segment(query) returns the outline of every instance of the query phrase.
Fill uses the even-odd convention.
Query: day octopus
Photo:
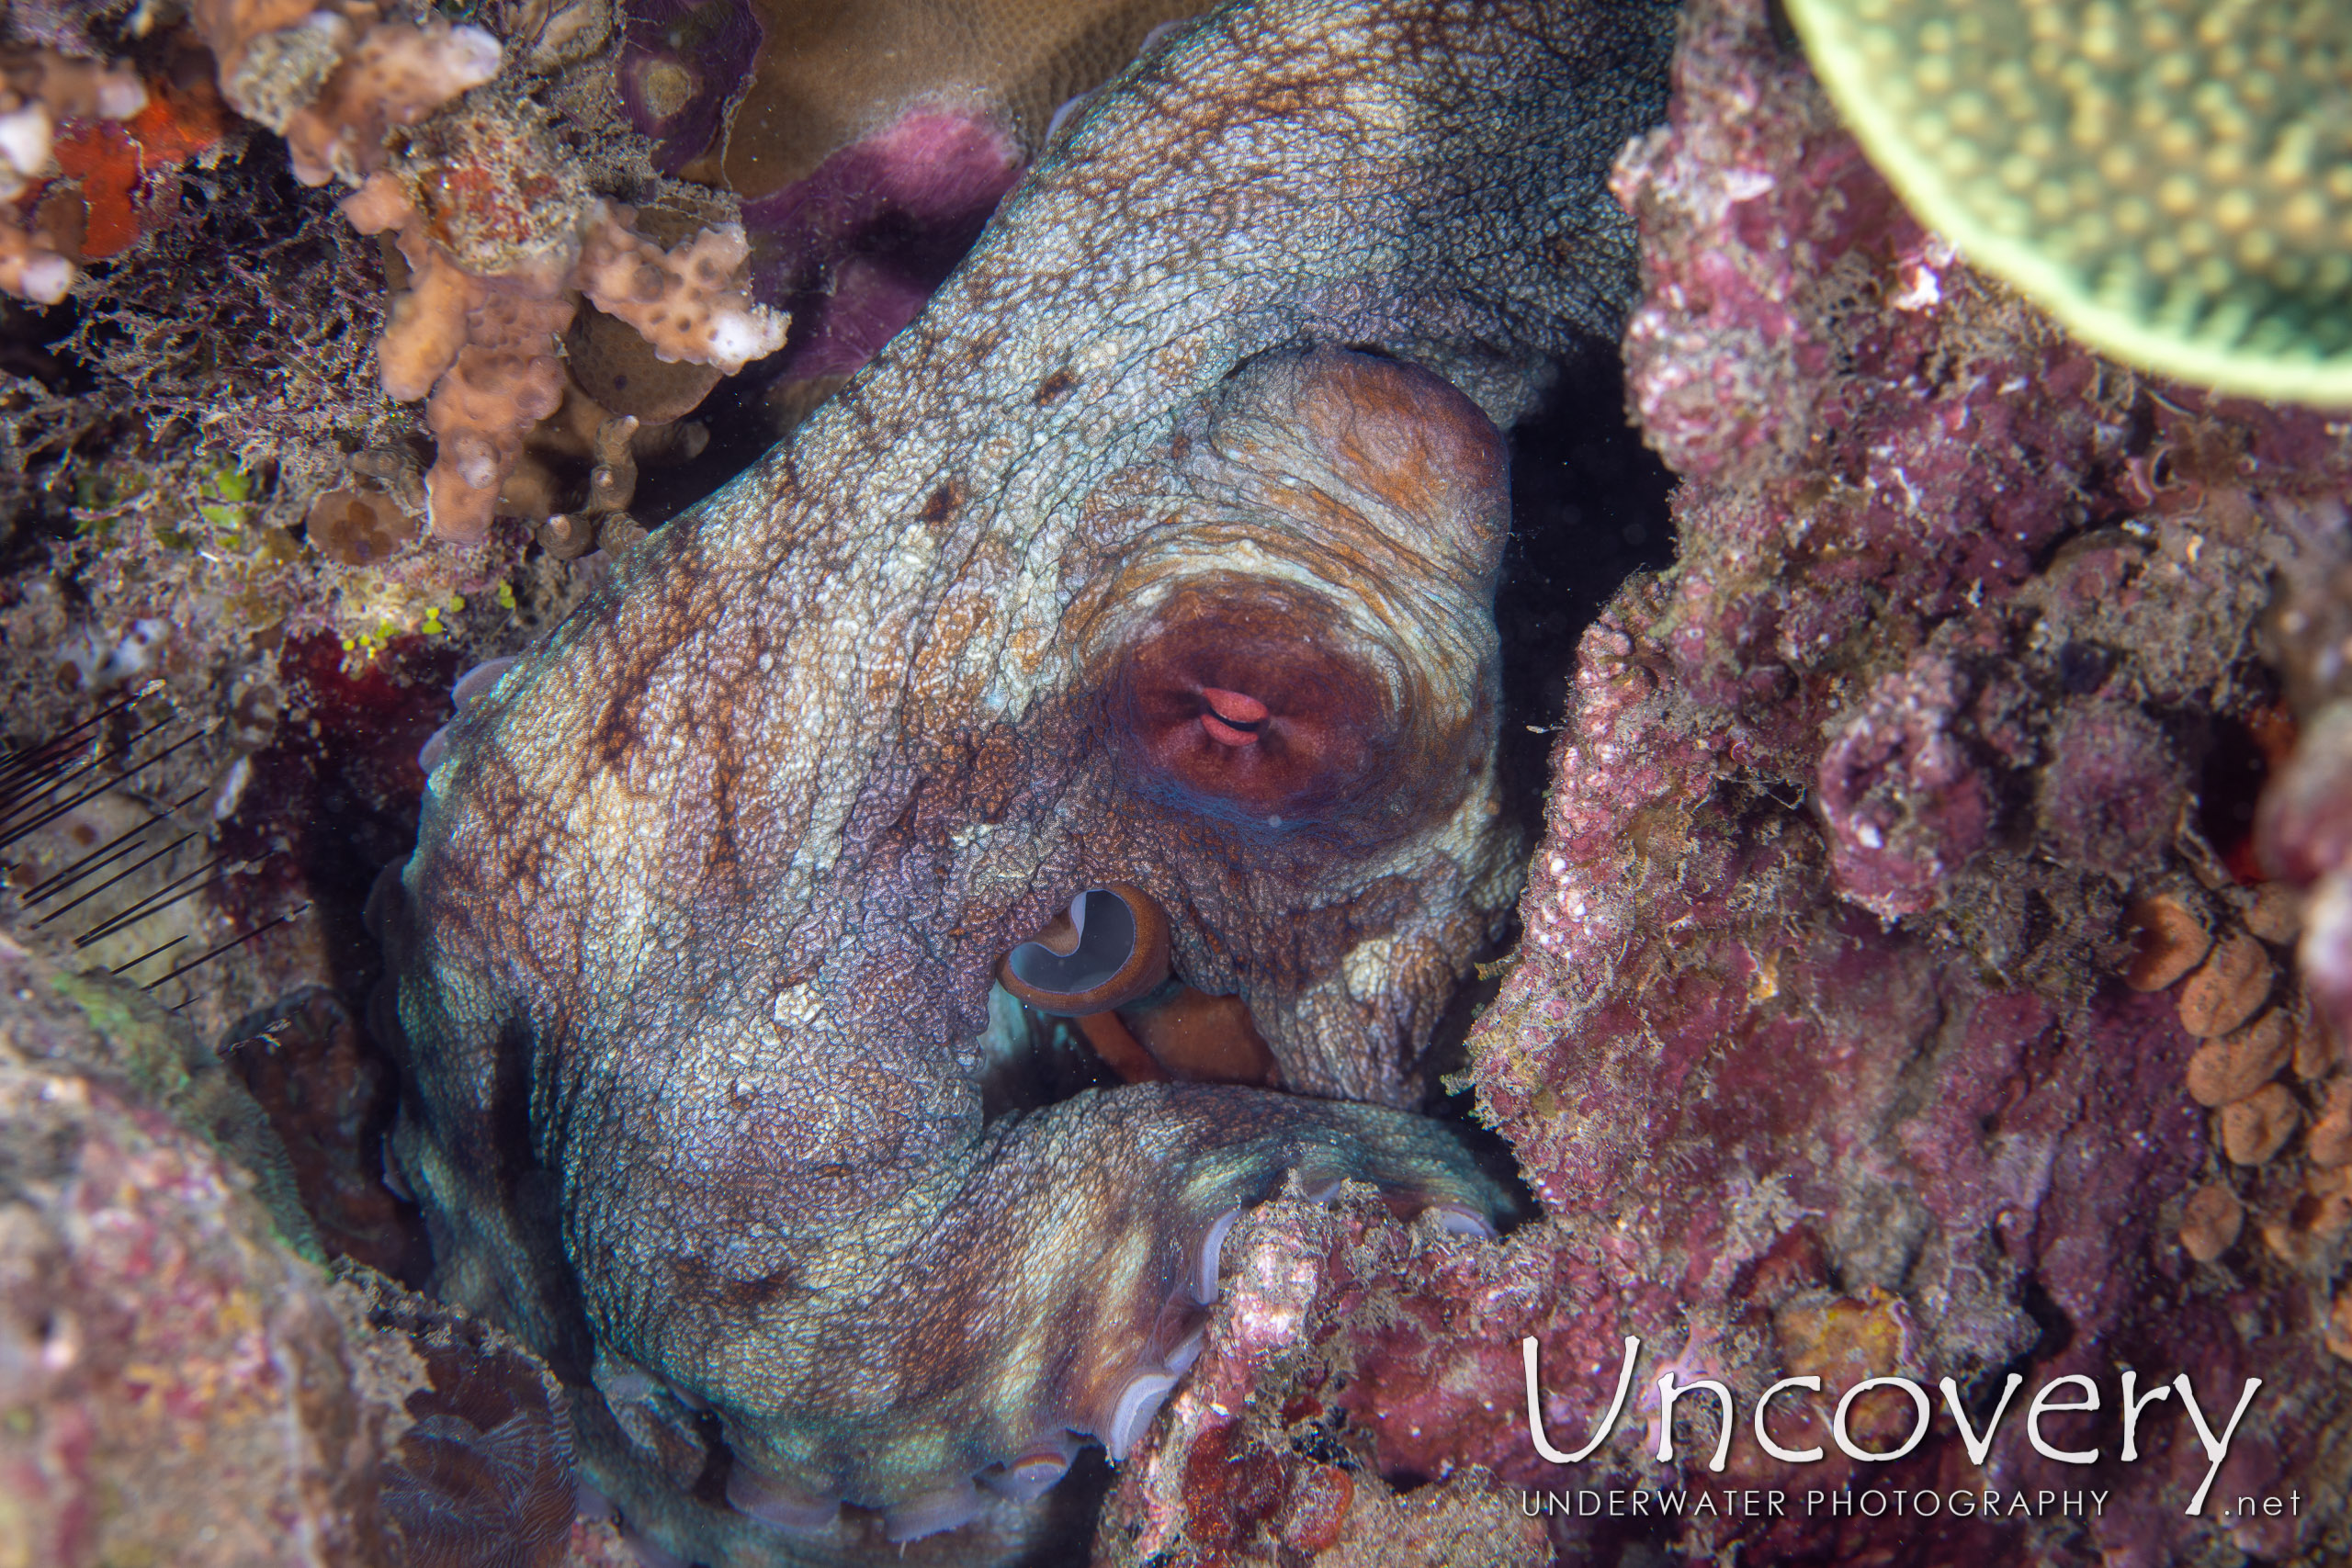
[[[1224,7],[1162,39],[1089,108],[918,319],[786,446],[619,561],[601,589],[463,711],[432,774],[416,851],[383,907],[408,1089],[394,1150],[433,1226],[440,1292],[535,1345],[572,1388],[582,1471],[652,1554],[725,1566],[846,1561],[1001,1561],[1035,1536],[1081,1441],[1127,1455],[1195,1351],[1231,1221],[1269,1196],[1361,1180],[1447,1229],[1484,1234],[1507,1200],[1447,1128],[1414,1114],[1420,1054],[1470,962],[1501,935],[1523,841],[1498,797],[1496,581],[1510,513],[1502,436],[1555,370],[1613,332],[1634,285],[1631,229],[1604,187],[1613,155],[1661,111],[1672,7],[1642,0],[1431,6],[1272,0]],[[983,1085],[1071,1013],[1138,1063],[1133,1081],[1005,1110]]]

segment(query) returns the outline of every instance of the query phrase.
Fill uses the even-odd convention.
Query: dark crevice
[[[1543,802],[1555,734],[1566,714],[1568,685],[1581,636],[1625,580],[1638,572],[1662,570],[1674,560],[1673,529],[1668,502],[1675,481],[1624,414],[1622,363],[1612,350],[1570,367],[1542,404],[1511,432],[1513,527],[1495,609],[1505,671],[1499,760],[1508,809],[1526,826],[1532,845],[1541,831]]]

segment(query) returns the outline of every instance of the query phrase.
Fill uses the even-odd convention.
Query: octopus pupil
[[[1200,716],[1203,728],[1214,739],[1228,746],[1244,746],[1256,742],[1270,714],[1265,703],[1241,693],[1223,689],[1204,687],[1200,692],[1204,709]]]

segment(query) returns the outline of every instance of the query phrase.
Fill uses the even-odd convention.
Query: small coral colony
[[[2287,0],[0,0],[0,1565],[1470,1562],[2340,1563],[2352,1532],[2352,5]]]

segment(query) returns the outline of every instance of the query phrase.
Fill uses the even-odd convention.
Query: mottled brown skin
[[[1298,1181],[1369,1180],[1416,1204],[1492,1213],[1500,1198],[1446,1133],[1409,1114],[1419,1053],[1469,959],[1497,935],[1517,886],[1518,836],[1498,812],[1493,584],[1508,515],[1500,436],[1549,367],[1611,328],[1632,287],[1629,236],[1601,186],[1613,152],[1657,110],[1671,14],[1659,6],[1275,5],[1227,8],[1154,51],[1003,208],[983,246],[865,375],[734,488],[623,559],[609,584],[455,726],[389,926],[412,1085],[397,1150],[434,1223],[444,1292],[509,1325],[605,1398],[578,1400],[584,1470],[652,1540],[713,1564],[835,1561],[968,1509],[971,1479],[1088,1433],[1109,1437],[1131,1380],[1166,1368],[1197,1322],[1201,1242],[1221,1215]],[[1137,886],[1168,912],[1177,976],[1205,993],[1240,996],[1293,1094],[1174,1083],[1133,1083],[984,1124],[976,1081],[1021,1025],[989,999],[996,965],[1090,886]],[[977,1563],[1018,1541],[1027,1515],[1009,1502],[907,1559]]]

